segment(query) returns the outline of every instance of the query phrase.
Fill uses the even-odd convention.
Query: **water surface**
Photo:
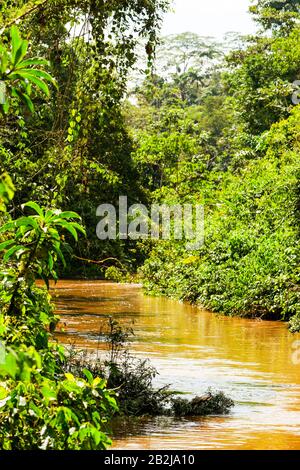
[[[300,351],[297,355],[295,340],[300,340],[300,336],[289,333],[285,324],[278,322],[269,322],[217,316],[193,306],[164,298],[146,297],[139,286],[114,284],[108,282],[62,281],[55,287],[57,309],[61,317],[59,340],[65,343],[72,343],[79,347],[101,352],[104,346],[99,336],[108,317],[112,316],[126,325],[133,325],[135,336],[131,346],[136,355],[150,359],[160,374],[156,380],[157,385],[171,384],[172,389],[184,391],[192,395],[200,395],[210,387],[216,390],[221,390],[235,400],[236,405],[230,415],[223,417],[214,416],[202,419],[184,419],[158,418],[120,423],[113,447],[122,449],[300,449]]]

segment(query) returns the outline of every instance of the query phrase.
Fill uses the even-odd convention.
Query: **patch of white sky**
[[[162,35],[178,34],[186,32],[194,32],[201,36],[210,36],[221,40],[227,32],[235,32],[246,35],[255,33],[257,27],[248,10],[252,0],[173,0],[172,12],[166,14],[163,22]]]

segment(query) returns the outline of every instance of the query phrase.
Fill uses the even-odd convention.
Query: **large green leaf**
[[[76,241],[78,241],[78,237],[77,232],[73,226],[69,223],[65,221],[61,220],[63,221],[60,222],[56,224],[59,225],[68,231],[69,231]]]
[[[29,96],[25,93],[23,93],[14,87],[12,87],[12,96],[17,97],[20,101],[24,101],[23,102],[32,113],[34,112],[34,106],[32,101]]]
[[[0,71],[1,75],[6,73],[8,65],[8,53],[6,49],[2,45],[2,48],[0,44]]]
[[[6,262],[13,256],[17,253],[20,252],[24,253],[25,252],[27,251],[24,247],[23,245],[16,245],[14,246],[13,246],[9,249],[8,249],[3,258],[3,261]]]
[[[30,201],[22,205],[22,209],[23,209],[27,207],[32,209],[41,217],[45,216],[44,215],[42,208],[35,202],[34,201]]]
[[[66,262],[62,252],[60,248],[60,243],[58,242],[54,242],[53,245],[53,247],[55,251],[59,257],[62,262],[64,267],[66,267]]]
[[[16,226],[19,227],[23,227],[21,226],[27,227],[31,227],[37,230],[40,228],[38,224],[34,218],[32,217],[20,217],[16,222]]]
[[[28,46],[28,41],[22,41],[22,42],[19,48],[16,53],[13,63],[14,67],[15,66],[21,61],[22,61],[25,56],[27,52]]]
[[[9,240],[5,241],[1,243],[0,244],[0,251],[2,251],[6,249],[12,245],[15,244],[15,240]]]
[[[49,97],[50,93],[49,89],[47,84],[37,77],[32,73],[27,71],[19,70],[18,72],[14,72],[9,75],[10,80],[16,80],[14,79],[22,80],[26,79],[33,83],[34,84],[43,92],[44,92],[47,97]]]
[[[16,56],[17,53],[19,49],[22,45],[22,39],[21,39],[19,30],[15,25],[10,29],[12,48],[11,55],[12,63],[15,64]]]
[[[84,227],[79,224],[75,222],[72,222],[72,226],[77,230],[81,232],[84,235],[86,235],[86,232]]]
[[[26,69],[27,67],[39,65],[44,65],[49,66],[50,64],[48,60],[42,58],[36,57],[34,58],[32,58],[24,60],[17,65],[16,70],[20,69],[21,68]]]
[[[48,73],[42,70],[36,69],[22,69],[22,73],[29,73],[34,76],[43,80],[49,81],[50,82],[55,85],[56,85],[56,83],[53,77]]]
[[[76,212],[70,211],[64,211],[66,212],[62,212],[59,214],[59,218],[68,219],[72,219],[70,218],[77,219],[81,219],[81,217]]]
[[[15,229],[16,225],[15,221],[10,221],[12,222],[8,222],[4,224],[0,227],[0,233],[5,233],[9,231],[13,231],[11,230]]]
[[[20,98],[24,103],[30,111],[32,114],[34,111],[34,105],[30,97],[25,93],[20,93]]]

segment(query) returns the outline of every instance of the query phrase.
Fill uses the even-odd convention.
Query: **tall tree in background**
[[[187,32],[181,34],[164,37],[157,49],[156,64],[157,72],[163,76],[168,77],[172,77],[174,83],[180,91],[182,100],[187,100],[189,104],[197,102],[198,94],[200,89],[208,75],[209,68],[215,63],[215,59],[220,58],[221,54],[220,46],[213,38],[207,37],[202,37],[194,33]]]

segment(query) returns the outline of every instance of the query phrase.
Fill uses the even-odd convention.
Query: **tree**
[[[3,43],[0,43],[0,81],[4,84],[5,88],[3,103],[0,103],[0,108],[5,113],[9,112],[10,102],[10,98],[23,101],[32,113],[34,109],[30,96],[32,92],[32,86],[49,97],[50,93],[47,81],[56,86],[55,80],[44,70],[35,68],[40,65],[45,65],[50,66],[47,60],[37,57],[26,59],[26,55],[28,51],[28,41],[24,40],[20,37],[20,32],[16,26],[12,26],[10,32],[11,44],[9,50]]]
[[[189,104],[197,102],[198,94],[200,89],[208,75],[209,69],[221,55],[221,50],[219,44],[209,37],[202,37],[194,33],[185,33],[177,35],[171,35],[163,38],[157,52],[156,60],[155,64],[157,73],[163,77],[171,78],[181,93],[182,100],[187,100]]]
[[[264,29],[271,29],[276,34],[288,34],[299,21],[300,17],[300,4],[299,0],[259,0],[254,6],[250,7],[250,11],[255,17],[256,21],[262,25]]]
[[[149,57],[153,56],[162,14],[168,6],[167,0],[118,0],[110,3],[99,0],[56,0],[49,2],[13,2],[14,6],[3,10],[3,24],[8,24],[22,15],[21,27],[24,37],[30,36],[29,49],[33,55],[46,57],[50,63],[49,71],[56,79],[59,89],[52,89],[51,100],[42,102],[39,95],[32,97],[33,105],[38,106],[38,113],[9,120],[0,130],[0,137],[4,149],[2,163],[4,169],[10,167],[16,190],[14,202],[16,215],[19,215],[19,207],[30,198],[44,205],[53,205],[78,211],[89,228],[88,245],[83,248],[79,244],[77,255],[96,260],[107,258],[113,254],[128,259],[121,244],[100,244],[94,231],[96,206],[102,202],[116,203],[122,187],[128,193],[129,201],[138,202],[141,194],[137,177],[131,157],[132,141],[127,131],[122,113],[121,104],[126,91],[128,73],[136,59],[136,46],[141,37],[145,41]],[[137,182],[133,189],[131,184],[132,179]],[[80,269],[86,269],[79,260]],[[99,275],[100,268],[95,266]]]
[[[227,59],[229,70],[225,77],[229,94],[234,97],[233,104],[235,108],[237,119],[237,124],[241,129],[241,125],[248,134],[257,135],[264,131],[269,129],[271,125],[280,119],[286,118],[293,106],[292,100],[293,88],[293,82],[298,78],[300,54],[299,37],[299,29],[297,25],[287,36],[263,37],[252,38],[246,49],[232,52]]]

